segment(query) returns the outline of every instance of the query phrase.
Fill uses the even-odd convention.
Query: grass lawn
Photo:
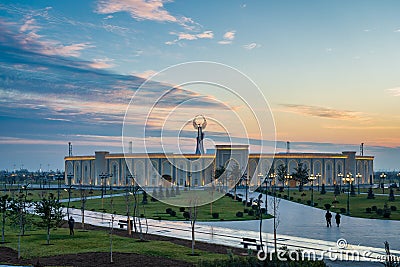
[[[245,207],[242,203],[225,196],[216,201],[212,205],[212,213],[219,213],[219,217],[216,219],[212,217],[211,210],[211,204],[203,205],[205,206],[198,207],[198,215],[197,217],[199,221],[217,221],[224,220],[228,221],[235,220],[249,220],[256,219],[255,215],[251,216],[246,213],[243,213],[243,217],[237,217],[236,213],[240,211],[243,212]],[[170,206],[160,201],[152,202],[150,196],[148,196],[148,204],[144,205],[147,218],[167,220],[185,220],[183,214],[177,206]],[[125,196],[112,197],[113,210],[111,207],[111,198],[103,198],[103,205],[101,199],[97,199],[87,200],[86,205],[86,210],[102,211],[102,204],[107,212],[116,212],[117,214],[126,215],[127,211]],[[172,216],[166,213],[166,208],[170,208],[176,212],[176,216]],[[81,205],[81,202],[71,202],[70,207],[74,206],[78,209]],[[131,215],[133,210],[133,199],[131,196],[130,209]],[[143,205],[138,205],[140,209],[140,214],[143,214]],[[138,195],[140,204],[142,200],[142,195]],[[269,214],[266,218],[271,218]],[[251,206],[247,209],[251,210]],[[184,211],[188,211],[187,207]]]
[[[41,257],[59,255],[80,253],[89,252],[110,252],[110,235],[108,231],[99,231],[95,230],[84,232],[75,231],[75,236],[69,236],[69,230],[65,228],[60,228],[52,231],[50,239],[52,245],[44,245],[46,242],[46,235],[44,230],[28,231],[29,236],[25,236],[21,237],[21,254],[23,258]],[[201,260],[227,259],[226,255],[197,250],[194,251],[201,255],[198,257],[189,256],[191,248],[179,245],[166,241],[159,241],[139,242],[135,239],[113,235],[113,252],[121,252],[142,254],[147,255],[158,256],[195,263]],[[5,240],[9,242],[3,245],[17,250],[18,241],[17,232],[7,227]]]
[[[56,189],[39,189],[35,188],[35,189],[28,188],[27,193],[27,200],[31,200],[36,201],[41,200],[42,196],[49,193],[53,193],[56,198],[58,195],[58,190]],[[0,191],[0,196],[7,194],[7,195],[12,196],[13,194],[17,197],[19,190],[13,191],[5,190],[7,191],[1,190]],[[78,189],[74,189],[72,190],[71,191],[71,198],[80,198],[81,196],[81,191]],[[101,195],[101,190],[95,190],[91,191],[93,193],[88,193],[90,192],[89,188],[85,190],[87,196],[89,197],[90,196]],[[60,189],[60,199],[68,199],[69,195],[67,191],[63,189]],[[123,191],[118,192],[122,194]]]
[[[365,208],[370,208],[373,206],[377,206],[378,209],[383,209],[385,202],[389,206],[387,207],[394,206],[398,209],[395,211],[391,211],[391,215],[389,219],[396,220],[400,220],[400,196],[396,196],[393,202],[388,201],[388,194],[385,196],[376,196],[375,194],[375,199],[367,199],[367,195],[363,194],[357,195],[357,189],[355,196],[350,196],[350,216],[355,217],[367,218],[372,219],[384,219],[382,215],[378,215],[374,210],[372,213],[367,213]],[[341,207],[347,209],[347,192],[339,194],[336,199],[340,203],[332,204],[335,199],[334,192],[328,192],[323,195],[315,189],[314,192],[314,203],[317,203],[317,208],[324,209],[324,204],[328,203],[332,205],[331,211],[336,212],[340,212]],[[292,189],[290,192],[290,197],[293,197],[293,201],[301,203],[307,205],[307,200],[311,200],[311,191],[306,189],[303,193]],[[377,194],[382,192],[381,189],[374,189],[373,192]],[[287,195],[287,190],[284,192],[280,192],[281,196]],[[387,193],[390,191],[386,188],[385,191]],[[298,201],[300,198],[300,202]]]

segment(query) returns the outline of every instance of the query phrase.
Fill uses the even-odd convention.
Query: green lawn
[[[84,232],[75,231],[75,236],[69,236],[69,230],[64,228],[60,228],[51,232],[51,242],[53,245],[44,245],[46,241],[45,231],[41,230],[32,231],[28,232],[29,236],[25,236],[21,237],[21,254],[23,258],[28,258],[80,253],[91,252],[110,252],[110,236],[108,231],[96,231],[96,230]],[[113,235],[113,251],[118,252],[135,253],[147,255],[158,256],[195,263],[201,260],[227,259],[227,255],[213,253],[197,250],[195,251],[201,256],[195,257],[187,255],[192,252],[190,248],[172,243],[167,241],[159,241],[137,242],[137,239],[121,237]],[[16,232],[7,227],[6,232],[6,241],[11,242],[3,245],[17,250],[18,237]]]
[[[234,220],[249,220],[256,219],[256,216],[251,216],[246,213],[243,214],[243,217],[237,217],[236,213],[240,211],[243,212],[245,208],[243,204],[228,197],[223,197],[212,204],[212,213],[219,213],[219,217],[216,219],[213,218],[211,212],[211,203],[198,208],[198,221],[216,221],[225,220],[229,221]],[[148,200],[148,204],[144,205],[147,218],[167,220],[185,220],[183,214],[177,206],[170,206],[160,201],[154,202],[150,201],[151,197],[149,195]],[[103,205],[101,199],[88,200],[86,203],[86,210],[102,211],[102,206],[108,212],[116,212],[117,214],[126,215],[127,211],[125,197],[121,196],[112,198],[113,210],[111,208],[111,198],[103,198]],[[176,216],[172,216],[166,213],[166,208],[170,208],[176,212]],[[81,202],[71,202],[70,207],[74,206],[74,207],[78,208],[81,206]],[[131,200],[130,211],[132,215],[133,207],[133,201]],[[139,205],[140,210],[140,214],[143,214],[143,205]],[[142,195],[139,195],[139,204],[142,200]],[[188,211],[187,207],[184,211]],[[251,207],[246,209],[251,210]],[[268,215],[268,218],[272,217]]]
[[[375,199],[368,199],[366,194],[357,195],[357,190],[355,187],[356,195],[354,196],[350,196],[350,216],[355,217],[367,218],[374,219],[384,219],[382,215],[378,215],[374,210],[372,213],[367,213],[365,208],[370,208],[373,206],[377,206],[378,209],[383,209],[385,202],[389,206],[387,207],[394,206],[398,209],[395,211],[391,211],[391,215],[389,219],[396,220],[400,220],[400,195],[396,195],[395,199],[396,200],[392,202],[388,201],[388,194],[384,196],[376,196],[375,194]],[[333,192],[328,192],[323,195],[315,189],[314,192],[314,203],[317,203],[317,208],[324,209],[324,204],[328,203],[332,205],[331,211],[336,212],[340,212],[340,208],[347,208],[347,192],[339,194],[336,199],[340,203],[332,204],[335,199]],[[307,200],[311,199],[311,190],[304,190],[304,192],[299,192],[298,190],[290,189],[290,197],[293,197],[293,201],[301,203],[307,205]],[[381,189],[374,189],[373,192],[377,194],[382,192]],[[286,189],[285,192],[278,192],[282,197],[288,193]],[[389,190],[385,188],[385,193],[389,193]],[[302,194],[306,194],[303,197]]]

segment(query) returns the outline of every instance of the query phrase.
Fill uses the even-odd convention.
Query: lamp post
[[[70,185],[69,184],[68,189],[64,189],[64,191],[68,192],[68,202],[67,211],[67,215],[68,219],[70,218],[69,213],[70,206],[71,192],[72,186]]]
[[[288,172],[285,176],[286,181],[287,180],[288,196],[288,200],[290,200],[290,181],[292,178],[292,174],[291,176]]]
[[[313,176],[315,175],[313,174],[312,173],[308,179],[310,182],[311,180],[311,206],[314,207],[314,189],[313,191],[314,180],[317,179],[317,176]]]
[[[349,173],[345,176],[347,177],[342,178],[344,184],[348,183],[348,189],[347,206],[347,213],[345,214],[350,215],[350,189],[352,182],[353,184],[354,179],[351,173]]]
[[[318,179],[317,182],[317,189],[319,193],[320,190],[320,178],[323,176],[319,173],[318,173],[314,176]]]
[[[387,176],[385,173],[381,173],[380,178],[380,185],[382,188],[382,194],[384,194],[384,181]]]
[[[338,180],[340,181],[339,187],[340,193],[342,189],[341,186],[344,175],[340,172],[336,175],[338,176]]]
[[[362,175],[359,173],[356,174],[357,181],[358,191],[358,195],[360,195],[360,178],[362,178]]]
[[[99,176],[102,182],[101,194],[102,204],[102,209],[104,212],[104,194],[106,194],[106,188],[104,182],[105,184],[104,180],[108,178],[108,174],[106,173],[101,173]]]

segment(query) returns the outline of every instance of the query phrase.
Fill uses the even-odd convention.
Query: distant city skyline
[[[275,119],[278,152],[286,152],[286,141],[290,141],[292,152],[338,152],[350,150],[359,152],[359,144],[365,143],[364,155],[375,155],[375,169],[400,169],[400,79],[398,73],[400,66],[400,20],[398,13],[400,1],[307,1],[307,5],[301,1],[176,1],[112,0],[72,1],[6,1],[0,4],[0,148],[0,169],[20,168],[22,164],[32,170],[41,168],[63,169],[63,157],[68,154],[68,141],[73,143],[74,154],[92,154],[96,150],[122,152],[121,137],[122,123],[126,108],[134,91],[145,79],[169,66],[189,61],[203,60],[219,62],[236,68],[246,74],[258,85],[268,101]],[[212,116],[219,108],[205,98],[194,102],[193,117],[202,109],[205,116]],[[196,132],[184,131],[182,146],[185,152],[194,152]],[[205,132],[206,137],[221,141],[221,133],[210,125]],[[159,83],[148,84],[150,90],[163,90]],[[144,122],[139,117],[134,123],[139,125]],[[151,150],[161,151],[155,143]],[[172,146],[165,148],[170,152],[175,152]],[[231,99],[223,99],[225,104],[229,104]]]

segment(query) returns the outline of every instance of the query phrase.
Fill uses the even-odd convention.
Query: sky
[[[322,1],[318,0],[296,1],[193,1],[131,0],[57,1],[12,1],[2,0],[0,6],[0,169],[63,169],[63,159],[68,153],[67,142],[73,142],[73,155],[90,155],[99,150],[122,152],[121,138],[124,116],[132,97],[147,79],[158,72],[177,64],[194,61],[213,61],[230,66],[245,74],[257,85],[271,108],[274,124],[270,133],[263,136],[269,141],[276,134],[277,152],[284,152],[286,141],[290,141],[292,152],[339,152],[347,150],[359,151],[360,142],[365,144],[364,154],[375,156],[375,170],[400,170],[400,75],[400,30],[400,1]],[[164,125],[166,150],[174,152],[178,124],[164,122],[171,113],[171,121],[179,121],[183,130],[179,142],[183,152],[194,152],[196,132],[186,123],[198,113],[210,118],[206,131],[206,147],[211,148],[213,144],[224,141],[227,134],[234,136],[238,142],[245,137],[237,122],[239,113],[245,116],[243,101],[238,104],[234,96],[217,93],[215,87],[205,88],[199,85],[182,87],[171,92],[149,122],[149,133],[143,138],[149,140],[150,151],[159,151],[160,127]],[[146,83],[142,90],[144,96],[152,99],[170,88],[161,80]],[[129,118],[129,125],[141,127],[145,122],[143,115],[137,115]],[[259,100],[258,93],[250,92],[242,95],[250,106]],[[257,140],[261,136],[252,128],[247,131],[251,145],[257,146]],[[140,130],[132,134],[132,139],[141,139]],[[130,109],[142,111],[140,103]]]

